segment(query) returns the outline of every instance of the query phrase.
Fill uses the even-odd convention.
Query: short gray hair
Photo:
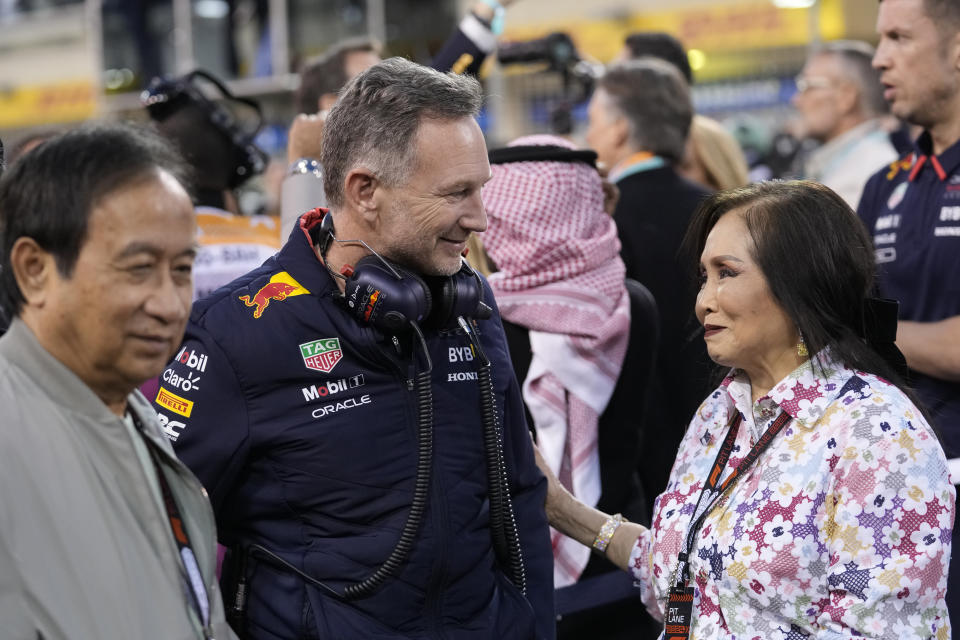
[[[644,57],[611,66],[599,81],[597,86],[608,94],[612,104],[629,122],[631,143],[636,149],[652,152],[672,162],[679,162],[684,157],[685,146],[693,115],[693,108],[688,85],[679,70],[669,63],[653,57]]]
[[[416,165],[414,139],[423,118],[445,121],[478,116],[482,101],[480,85],[475,78],[451,73],[442,73],[401,58],[394,57],[383,61],[360,74],[347,84],[327,119],[320,162],[325,170],[324,185],[329,205],[337,210],[344,205],[343,191],[345,177],[356,166],[367,166],[386,186],[398,186]]]
[[[884,97],[884,91],[880,79],[880,71],[872,67],[872,60],[876,50],[866,42],[847,40],[838,40],[822,44],[813,49],[811,57],[820,56],[835,56],[848,79],[857,86],[860,97],[860,105],[865,115],[873,117],[888,113],[889,107]]]

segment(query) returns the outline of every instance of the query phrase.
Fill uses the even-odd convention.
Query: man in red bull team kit
[[[911,380],[949,459],[960,459],[960,4],[953,0],[882,0],[876,25],[880,39],[872,65],[880,70],[884,94],[894,116],[924,129],[910,154],[875,173],[866,185],[857,212],[873,236],[880,294],[900,302],[896,341],[911,370]],[[952,540],[954,552],[949,571],[946,600],[951,619],[960,619],[960,527],[953,527]]]
[[[490,288],[461,258],[468,235],[487,226],[479,189],[491,177],[484,141],[476,120],[482,95],[475,79],[438,72],[395,57],[378,64],[352,80],[327,118],[322,162],[330,210],[304,213],[282,250],[265,264],[195,306],[181,350],[163,374],[154,404],[180,457],[195,471],[211,494],[222,543],[229,548],[223,576],[226,604],[235,629],[248,638],[373,638],[526,639],[553,638],[552,557],[544,512],[545,481],[535,466],[521,399]]]

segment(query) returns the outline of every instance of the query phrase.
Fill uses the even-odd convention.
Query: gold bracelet
[[[618,513],[608,517],[595,538],[592,544],[592,548],[603,554],[606,554],[607,548],[615,532],[624,521],[622,514]]]

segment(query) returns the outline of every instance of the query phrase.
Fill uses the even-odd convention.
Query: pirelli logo
[[[190,417],[194,403],[173,393],[160,386],[155,402],[159,405],[184,417]]]

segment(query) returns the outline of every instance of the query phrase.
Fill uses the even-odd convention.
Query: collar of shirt
[[[786,411],[794,419],[794,423],[806,429],[813,428],[854,372],[832,357],[830,349],[826,348],[790,373],[754,404],[752,400],[750,381],[742,370],[733,369],[720,386],[725,387],[733,405],[744,417],[744,422],[751,431],[752,438],[755,442],[781,410]],[[816,359],[817,367],[812,366]]]
[[[808,160],[805,173],[812,179],[819,180],[835,166],[848,159],[853,159],[848,157],[863,140],[874,136],[881,137],[887,137],[887,132],[883,129],[881,119],[871,119],[860,124],[827,142],[812,152]]]
[[[642,151],[633,154],[616,164],[611,170],[609,176],[610,181],[616,183],[624,178],[634,174],[663,167],[667,163],[663,158],[650,152]]]
[[[939,177],[943,180],[948,176],[952,175],[960,166],[960,139],[954,143],[954,144],[939,155],[935,156],[945,175]],[[915,152],[914,150],[913,162],[916,163],[918,158],[924,156],[928,157],[932,155],[932,139],[928,131],[924,131],[914,143]],[[924,170],[928,167],[925,166],[920,168],[920,172]],[[932,164],[929,160],[925,164]],[[934,166],[929,168],[935,170]]]
[[[282,267],[286,271],[299,283],[316,296],[323,297],[332,293],[338,293],[336,283],[315,251],[309,235],[310,230],[322,223],[323,215],[327,212],[316,210],[309,214],[307,218],[300,221],[301,226],[294,230],[277,256],[278,261]]]

